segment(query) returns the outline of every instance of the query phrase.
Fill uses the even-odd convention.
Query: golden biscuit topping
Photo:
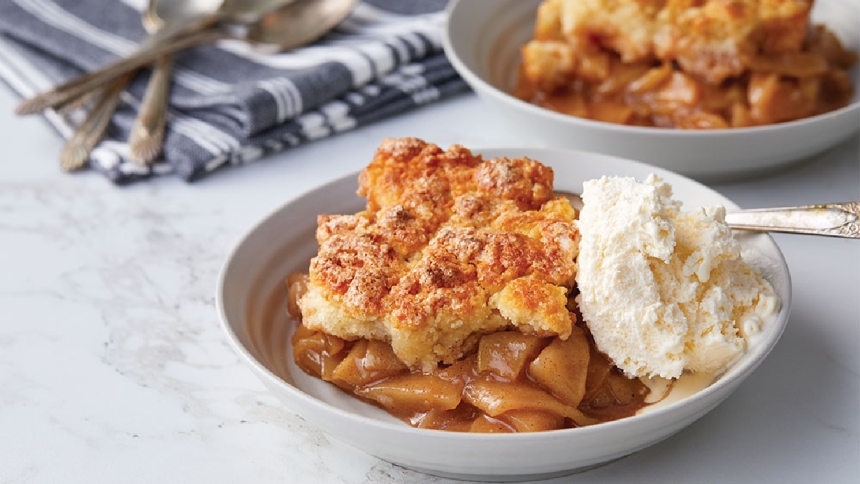
[[[857,54],[843,47],[838,37],[824,27],[809,24],[813,0],[544,0],[538,8],[533,38],[521,48],[522,60],[515,95],[528,102],[567,114],[611,123],[691,129],[709,129],[765,125],[809,117],[846,106],[854,95],[848,69],[857,62]]]
[[[364,338],[389,341],[397,357],[408,365],[429,370],[441,362],[451,364],[473,348],[481,335],[509,328],[545,336],[557,335],[567,339],[574,321],[566,306],[568,293],[574,282],[577,250],[573,220],[576,214],[565,198],[553,198],[553,170],[529,158],[483,160],[458,144],[445,151],[420,139],[385,139],[369,166],[360,175],[358,193],[367,198],[367,209],[354,215],[321,215],[318,220],[319,253],[310,264],[308,289],[299,301],[305,326],[349,340]]]
[[[677,61],[687,72],[715,83],[742,73],[759,53],[773,54],[800,50],[807,29],[812,0],[547,0],[541,5],[535,41],[564,40],[580,50],[596,44],[618,53],[625,62],[648,60]]]

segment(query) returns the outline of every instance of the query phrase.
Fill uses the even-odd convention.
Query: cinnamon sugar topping
[[[575,213],[565,198],[553,198],[553,170],[529,158],[483,160],[458,144],[446,150],[415,138],[385,139],[359,178],[359,194],[367,198],[366,210],[353,215],[320,215],[317,233],[320,250],[311,262],[308,289],[299,301],[305,326],[349,340],[365,338],[390,342],[398,358],[410,366],[429,370],[441,362],[451,364],[473,348],[480,335],[510,328],[546,336],[557,335],[567,339],[574,321],[566,306],[567,294],[574,282],[577,248],[573,221]]]

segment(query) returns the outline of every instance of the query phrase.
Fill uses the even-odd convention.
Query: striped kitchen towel
[[[363,0],[340,26],[312,45],[285,53],[264,54],[239,41],[222,41],[216,45],[198,47],[176,55],[168,126],[162,158],[149,168],[130,162],[126,140],[148,80],[147,70],[137,77],[124,93],[105,140],[93,151],[88,164],[119,184],[163,174],[175,174],[192,181],[223,167],[248,163],[270,153],[356,127],[468,89],[441,52],[441,36],[446,0]],[[139,16],[147,0],[0,0],[0,77],[20,95],[26,98],[89,70],[95,69],[132,52],[146,35]],[[62,136],[68,138],[86,113],[81,110],[64,115],[48,110],[44,114]]]

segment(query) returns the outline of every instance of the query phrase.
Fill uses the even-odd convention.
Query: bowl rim
[[[252,368],[259,378],[266,377],[265,385],[273,384],[297,400],[304,407],[318,407],[356,425],[375,427],[379,430],[428,439],[466,439],[470,441],[504,441],[527,442],[548,439],[562,439],[587,437],[595,432],[618,431],[627,427],[634,428],[662,418],[683,408],[706,404],[724,388],[741,382],[760,365],[780,340],[789,320],[793,296],[790,271],[782,251],[769,234],[762,234],[775,249],[778,256],[776,262],[785,278],[786,296],[782,298],[780,310],[771,324],[776,325],[776,330],[755,355],[735,368],[729,378],[719,377],[707,387],[685,398],[650,412],[590,426],[526,433],[492,434],[452,432],[442,430],[415,428],[403,422],[385,421],[348,411],[309,394],[275,374],[253,355],[251,351],[243,344],[228,317],[224,297],[227,280],[239,254],[249,239],[262,227],[270,223],[283,212],[307,197],[356,180],[359,172],[353,172],[308,189],[287,200],[253,225],[240,236],[229,252],[219,272],[216,284],[215,303],[220,325],[234,351]],[[491,151],[531,151],[537,160],[545,153],[569,156],[585,156],[591,158],[600,158],[638,168],[646,168],[659,175],[668,174],[694,184],[700,189],[716,195],[734,205],[732,201],[715,190],[693,179],[670,170],[645,163],[610,155],[579,150],[520,146],[516,147],[488,147],[472,149],[476,153]],[[714,406],[733,392],[728,392],[710,406]],[[288,405],[288,410],[298,414],[298,410]],[[318,425],[316,421],[309,420],[314,426]],[[247,324],[243,317],[242,324]]]
[[[801,129],[810,124],[817,124],[860,113],[860,97],[838,109],[808,117],[785,122],[759,126],[736,128],[725,128],[701,130],[625,125],[579,117],[558,112],[526,102],[498,88],[471,69],[461,56],[463,46],[455,44],[452,40],[451,20],[457,9],[467,2],[476,0],[450,0],[445,10],[442,44],[444,52],[455,69],[476,91],[483,91],[501,101],[510,104],[535,116],[542,116],[551,120],[579,127],[595,129],[603,129],[620,134],[648,135],[649,134],[674,137],[688,137],[752,136],[795,129]],[[854,91],[860,91],[860,82],[854,81]],[[860,64],[855,64],[851,70],[860,70]],[[483,1],[484,5],[497,3]],[[859,123],[856,130],[860,130]]]

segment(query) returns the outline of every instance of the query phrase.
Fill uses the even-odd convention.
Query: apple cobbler
[[[813,0],[545,0],[538,8],[533,39],[521,48],[522,60],[515,95],[530,103],[575,116],[619,124],[698,129],[742,127],[779,123],[824,113],[848,105],[854,90],[847,70],[857,62],[857,54],[844,49],[837,37],[823,26],[811,26],[808,19]]]
[[[587,328],[578,318],[574,301],[577,251],[575,211],[564,197],[553,196],[553,170],[529,158],[483,159],[458,145],[445,150],[417,139],[386,139],[360,176],[358,193],[366,197],[366,210],[352,215],[319,215],[317,233],[319,252],[310,262],[309,273],[289,276],[290,313],[300,322],[292,338],[294,362],[307,373],[332,383],[418,427],[477,432],[518,432],[581,426],[631,415],[644,406],[649,390],[637,379],[627,378],[596,349]]]

